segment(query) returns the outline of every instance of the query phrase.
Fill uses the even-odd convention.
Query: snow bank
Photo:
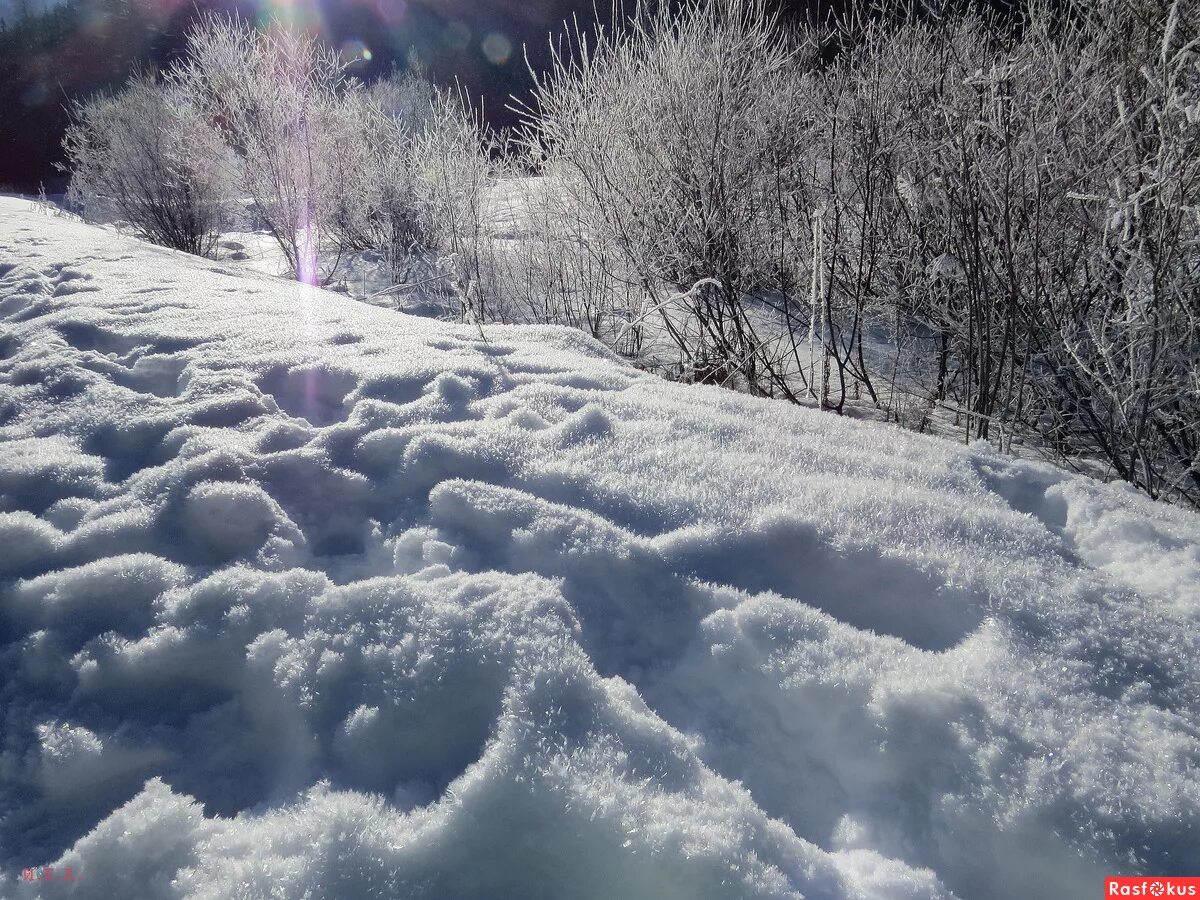
[[[151,247],[1,200],[0,213],[0,896],[59,897],[68,886],[21,882],[25,866],[73,867],[75,897],[790,897],[1097,897],[1104,873],[1194,874],[1200,866],[1200,519],[1115,488],[902,431],[641,375],[577,332],[552,328],[454,328]]]

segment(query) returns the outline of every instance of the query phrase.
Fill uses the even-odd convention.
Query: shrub
[[[345,95],[361,88],[346,77],[336,53],[311,36],[291,29],[276,26],[262,31],[215,15],[204,18],[188,37],[186,60],[171,73],[171,79],[219,128],[240,161],[241,187],[254,201],[261,218],[299,280],[316,285],[332,272],[321,251],[342,252],[336,227],[337,211],[345,205],[345,192],[360,177],[368,158],[361,144],[361,124],[346,114]]]
[[[220,231],[229,224],[233,157],[185,92],[145,75],[138,75],[118,94],[95,98],[77,105],[63,143],[71,176],[69,199],[83,207],[86,216],[97,217],[105,207],[131,225],[145,240],[206,257],[213,253]]]
[[[789,195],[798,181],[807,130],[800,117],[805,59],[758,0],[688,0],[678,9],[641,13],[590,43],[580,34],[573,56],[560,52],[550,73],[538,81],[527,139],[544,157],[588,237],[616,280],[637,286],[680,355],[680,364],[703,380],[736,381],[756,391],[794,396],[776,342],[748,297],[781,287],[777,253],[786,240],[785,221],[794,208]]]

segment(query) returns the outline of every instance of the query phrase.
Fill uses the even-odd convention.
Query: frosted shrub
[[[760,312],[747,298],[779,286],[774,256],[782,238],[780,215],[795,177],[793,167],[802,166],[805,129],[796,114],[802,59],[761,3],[750,0],[719,0],[713,3],[687,2],[678,10],[643,13],[591,41],[581,34],[574,55],[559,54],[550,73],[539,81],[528,141],[544,152],[548,165],[563,174],[562,186],[589,242],[603,248],[593,258],[603,259],[611,277],[640,289],[647,309],[674,345],[681,370],[700,380],[742,384],[760,392],[793,395],[775,341],[767,332]]]
[[[1100,450],[1116,473],[1155,497],[1183,498],[1200,507],[1200,230],[1200,4],[1194,0],[1112,1],[1098,4],[1083,27],[1091,54],[1096,58],[1095,93],[1103,104],[1106,128],[1094,136],[1087,159],[1098,174],[1077,195],[1087,224],[1094,229],[1084,275],[1064,284],[1053,332],[1068,399],[1058,423]]]
[[[116,95],[99,97],[76,105],[64,142],[68,167],[72,174],[68,198],[84,207],[85,215],[94,217],[104,209],[128,223],[141,236],[151,242],[207,257],[213,253],[220,231],[227,225],[231,208],[232,155],[184,92],[140,74]]]
[[[438,91],[418,75],[399,75],[368,88],[347,76],[336,54],[313,38],[275,25],[262,31],[211,16],[190,36],[187,59],[162,84],[140,77],[119,95],[82,105],[67,139],[74,197],[91,207],[107,202],[148,239],[200,253],[211,252],[232,193],[249,197],[301,281],[327,282],[346,254],[380,250],[398,286],[428,285],[465,321],[559,323],[584,330],[648,369],[844,412],[847,403],[871,403],[887,417],[1001,444],[1034,441],[1066,464],[1130,481],[1151,495],[1200,503],[1200,136],[1199,0],[1104,0],[1063,15],[1057,4],[1034,0],[1008,17],[952,13],[921,3],[864,6],[824,32],[788,34],[758,0],[686,0],[636,14],[594,34],[577,31],[538,78],[518,140],[504,144],[460,93]]]
[[[335,268],[322,259],[322,251],[343,252],[337,226],[346,190],[354,184],[369,159],[361,141],[361,127],[347,112],[343,96],[361,88],[346,77],[335,52],[308,35],[280,27],[257,31],[237,22],[210,16],[189,35],[187,60],[172,73],[172,78],[221,130],[241,161],[242,185],[299,280],[318,284]]]
[[[430,115],[412,147],[416,197],[420,226],[430,252],[439,258],[439,266],[455,296],[464,319],[478,323],[507,320],[499,291],[496,250],[486,224],[490,191],[496,180],[491,151],[496,149],[496,138],[487,130],[480,117],[458,93],[440,93],[431,106]]]
[[[511,310],[523,321],[569,326],[583,330],[626,356],[637,359],[641,354],[640,331],[636,326],[641,294],[613,276],[615,260],[608,257],[604,243],[590,240],[572,202],[562,189],[562,179],[557,173],[547,172],[542,177],[512,182],[516,196],[508,199],[520,212],[520,221],[512,224],[518,233],[501,248],[501,289]]]
[[[803,229],[793,230],[798,283],[809,259],[812,294],[808,345],[817,355],[810,395],[839,410],[849,382],[863,383],[873,401],[898,416],[914,393],[952,414],[965,439],[990,439],[1004,446],[1032,438],[1068,464],[1126,479],[1152,495],[1196,501],[1200,494],[1200,408],[1195,390],[1200,327],[1196,257],[1198,189],[1196,23],[1200,17],[1195,1],[1113,0],[1066,19],[1032,3],[1018,29],[995,17],[900,15],[897,20],[853,23],[837,36],[844,50],[806,96],[813,101],[814,148],[828,163],[814,166],[808,211],[814,222],[807,248]],[[891,358],[871,360],[863,350],[864,328],[890,322]]]
[[[437,94],[432,85],[419,73],[403,73],[380,81],[349,99],[347,103],[351,115],[361,123],[363,144],[369,161],[358,173],[352,190],[343,195],[341,232],[347,245],[359,249],[378,249],[384,252],[391,267],[393,281],[403,282],[412,259],[430,246],[433,239],[421,208],[414,148],[432,115]]]

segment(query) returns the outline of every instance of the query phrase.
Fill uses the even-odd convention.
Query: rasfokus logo
[[[1104,898],[1124,897],[1129,898],[1200,898],[1200,877],[1176,877],[1131,876],[1127,877],[1106,877]]]

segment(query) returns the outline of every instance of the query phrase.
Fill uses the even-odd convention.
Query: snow
[[[1200,518],[1121,488],[922,435],[638,373],[585,335],[562,328],[446,325],[156,247],[0,200],[0,897],[61,897],[65,885],[20,881],[25,866],[73,867],[72,897],[481,897],[829,898],[1097,896],[1105,873],[1195,874],[1200,857]]]

